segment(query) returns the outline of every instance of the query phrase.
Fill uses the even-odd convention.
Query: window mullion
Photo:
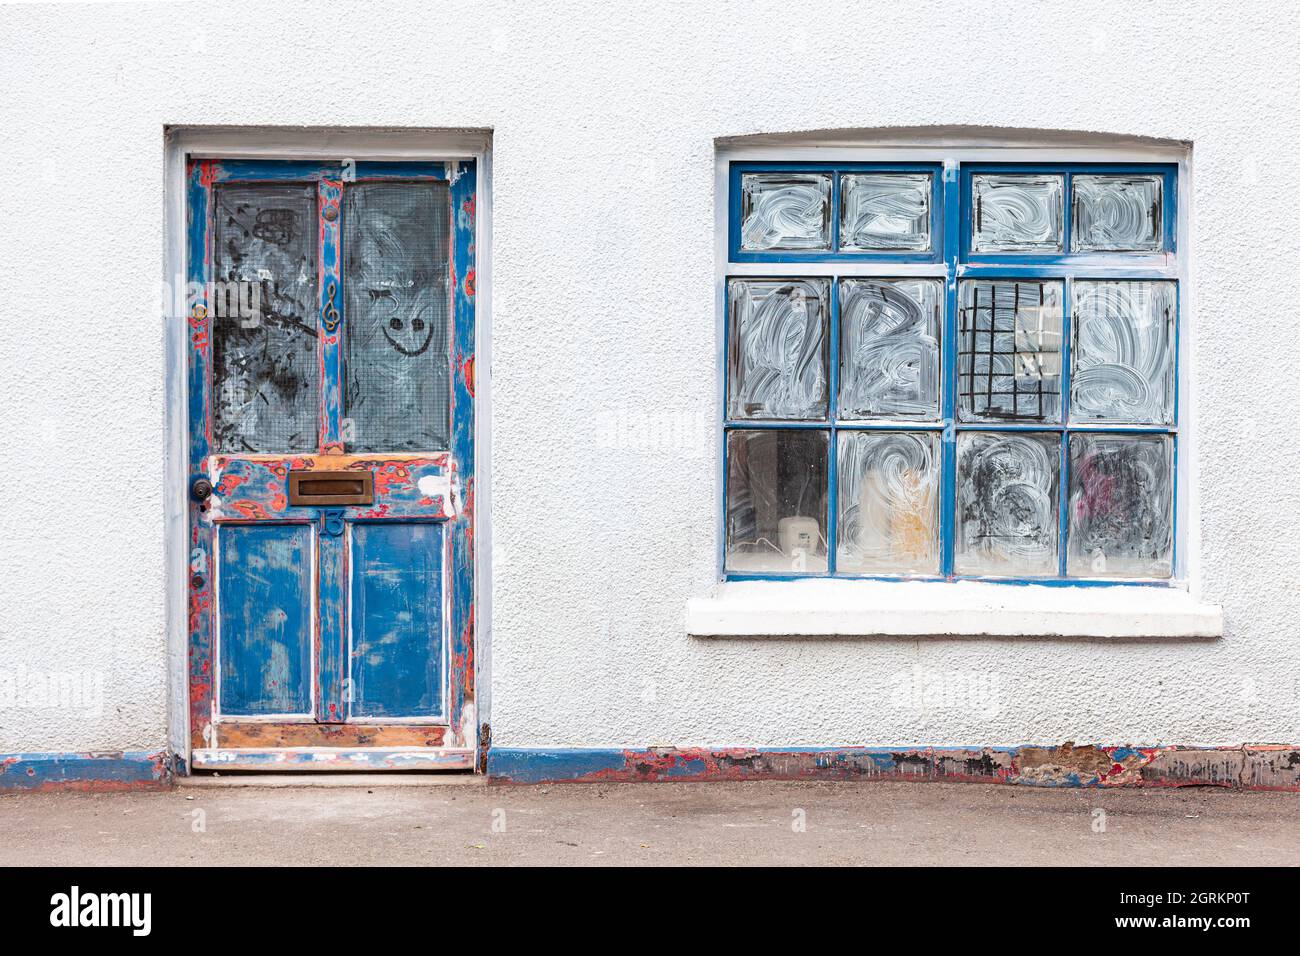
[[[1070,347],[1073,336],[1073,312],[1072,308],[1073,278],[1067,277],[1063,279],[1062,326],[1062,339],[1059,351],[1061,366],[1059,380],[1061,391],[1061,425],[1058,474],[1058,575],[1063,578],[1067,576],[1068,548],[1067,544],[1069,517],[1069,470],[1071,371]],[[1073,202],[1067,175],[1064,242],[1067,249],[1072,241],[1070,210]]]
[[[839,354],[840,342],[839,287],[838,277],[832,276],[830,283],[831,305],[827,333],[829,338],[828,399],[827,407],[829,430],[827,473],[828,478],[826,531],[827,553],[827,573],[833,575],[837,569],[836,557],[838,529],[838,443],[836,423],[839,416],[838,402]],[[833,211],[835,235],[838,236],[838,202]],[[838,173],[835,177],[835,193],[838,198],[839,177]]]
[[[945,161],[943,172],[943,224],[942,235],[945,278],[942,354],[943,421],[944,425],[942,444],[943,455],[942,490],[940,525],[942,555],[941,574],[950,578],[953,574],[956,497],[956,445],[955,420],[956,416],[957,302],[957,273],[961,239],[959,166],[955,160]]]

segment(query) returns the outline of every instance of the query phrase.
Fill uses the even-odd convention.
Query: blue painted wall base
[[[510,783],[801,780],[867,781],[878,780],[975,782],[1057,787],[1153,787],[1214,786],[1238,789],[1300,791],[1300,747],[1293,745],[1247,745],[1223,748],[1099,746],[1068,743],[1044,746],[944,748],[785,748],[521,749],[491,748],[487,761],[487,774],[494,783]]]
[[[172,785],[171,758],[166,751],[149,752],[35,753],[0,755],[0,790],[50,791],[54,790],[101,791],[164,789]]]

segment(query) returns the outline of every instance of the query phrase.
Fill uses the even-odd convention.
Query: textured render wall
[[[90,669],[106,675],[102,709],[0,709],[0,752],[152,748],[166,741],[162,468],[163,342],[155,304],[163,237],[163,124],[485,126],[494,128],[493,367],[493,733],[503,746],[692,744],[998,744],[1028,741],[1227,743],[1300,740],[1300,669],[1295,421],[1300,411],[1290,348],[1297,249],[1300,55],[1293,5],[1235,10],[1216,3],[1163,3],[1138,17],[1129,4],[1060,3],[1025,12],[1004,4],[658,4],[646,12],[539,2],[416,6],[219,4],[2,9],[3,169],[0,184],[0,668]],[[686,599],[708,593],[716,574],[713,140],[720,136],[812,129],[964,124],[1136,134],[1194,141],[1192,413],[1199,498],[1199,593],[1226,606],[1226,637],[1202,642],[977,640],[693,641],[682,629]],[[962,706],[912,707],[907,684],[918,672],[977,682]]]

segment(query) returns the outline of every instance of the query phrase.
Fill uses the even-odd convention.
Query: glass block
[[[1159,252],[1163,246],[1162,219],[1162,177],[1154,175],[1074,175],[1072,179],[1072,203],[1071,250],[1077,252]]]
[[[1071,421],[1084,422],[1172,425],[1174,412],[1174,324],[1176,312],[1176,287],[1173,281],[1079,281],[1073,283],[1071,363]]]
[[[346,306],[345,318],[344,432],[349,452],[433,451],[447,448],[449,430],[450,204],[448,184],[437,182],[377,182],[351,185],[345,190],[343,216],[343,275]]]
[[[940,573],[939,499],[939,468],[941,457],[938,432],[840,431],[839,435],[837,492],[838,508],[837,570],[862,573],[932,575]]]
[[[727,570],[738,572],[824,572],[827,568],[827,494],[828,432],[818,429],[752,429],[727,432]]]
[[[1070,436],[1069,521],[1067,556],[1067,571],[1070,576],[1166,578],[1172,574],[1173,508],[1173,439],[1167,435],[1115,435],[1095,433],[1075,433]]]
[[[841,208],[840,247],[841,251],[910,252],[926,252],[931,250],[931,212],[932,174],[867,173],[841,175]]]
[[[962,422],[994,423],[1003,422],[1058,423],[1061,416],[1061,354],[1063,315],[1063,285],[1061,281],[966,280],[961,283],[958,348],[958,414]]]
[[[831,246],[831,173],[786,173],[744,173],[741,178],[741,249],[747,251],[790,251],[829,250]]]
[[[320,367],[317,355],[317,201],[315,185],[295,184],[220,184],[215,187],[213,253],[214,282],[209,306],[212,335],[213,444],[216,451],[228,453],[294,453],[318,449]]]
[[[1027,252],[1050,253],[1063,251],[1063,175],[997,174],[976,174],[972,176],[973,215],[971,251],[977,253],[1004,252]]]
[[[940,344],[943,291],[941,279],[841,279],[839,292],[841,335],[838,415],[842,419],[910,419],[930,421],[939,418],[941,397]]]
[[[829,279],[790,280],[736,279],[728,283],[730,329],[728,346],[729,378],[728,416],[733,419],[794,420],[826,420],[828,397],[828,325],[830,293]]]
[[[1058,572],[1058,504],[1060,435],[1053,433],[1009,432],[961,432],[957,440],[957,489],[954,567],[957,574],[1000,576],[1055,576]]]

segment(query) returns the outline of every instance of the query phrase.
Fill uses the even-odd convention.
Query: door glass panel
[[[286,453],[316,450],[320,379],[317,358],[316,303],[316,187],[300,183],[219,185],[215,187],[213,287],[210,291],[210,326],[212,330],[214,449],[226,453]]]
[[[343,436],[350,452],[440,451],[448,446],[450,362],[448,352],[449,299],[449,187],[443,182],[380,182],[350,185],[345,189],[343,243],[345,303],[345,386]]]

